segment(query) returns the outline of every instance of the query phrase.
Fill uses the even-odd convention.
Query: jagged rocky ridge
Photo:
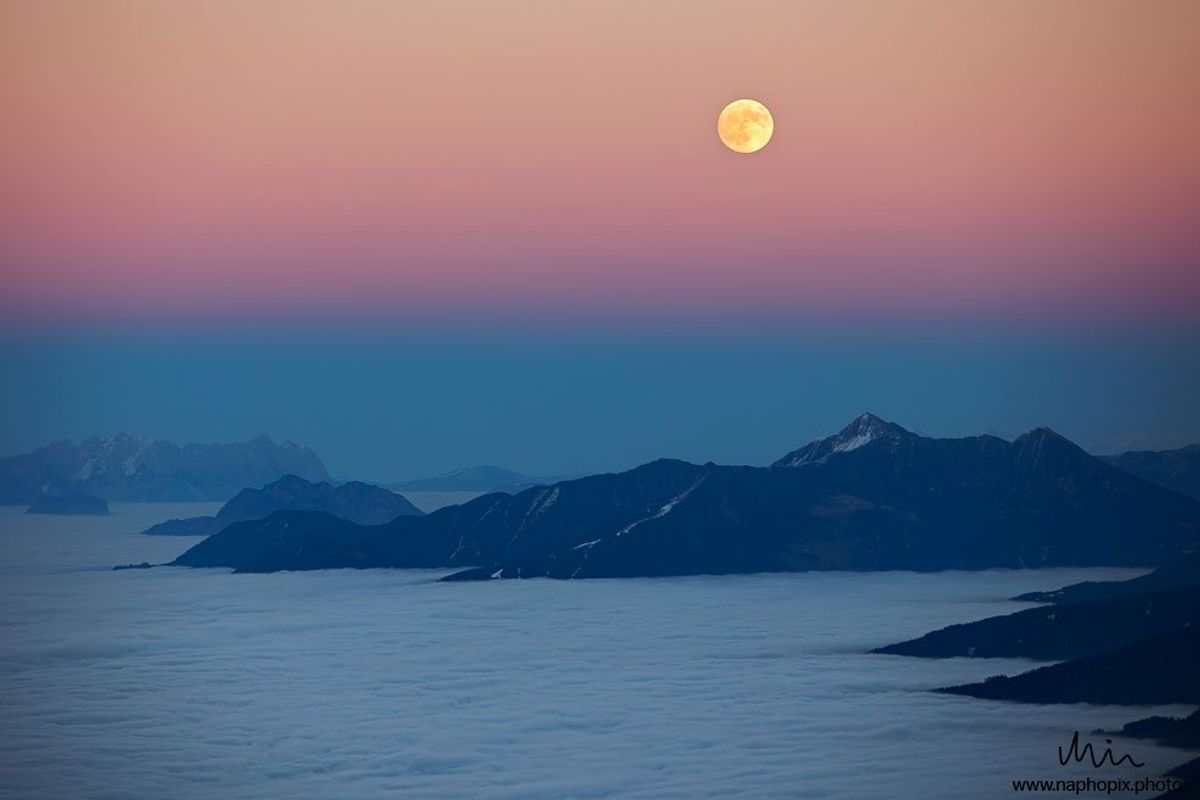
[[[1200,542],[1200,503],[1108,466],[1048,429],[1038,429],[1009,442],[993,436],[938,439],[922,437],[866,414],[838,434],[795,451],[768,469],[659,460],[622,473],[591,476],[510,494],[492,494],[418,518],[402,517],[382,526],[355,526],[317,513],[287,512],[230,526],[180,556],[177,564],[259,571],[345,567],[463,567],[452,579],[535,577],[576,578],[827,569],[916,569],[1160,564]]]
[[[290,473],[315,482],[331,480],[321,460],[309,449],[291,442],[277,444],[264,435],[245,442],[230,444],[188,444],[181,447],[168,442],[123,434],[115,436],[90,438],[77,445],[64,439],[22,455],[0,458],[0,504],[29,504],[42,495],[78,491],[98,496],[110,502],[227,500],[245,486],[261,486]]]

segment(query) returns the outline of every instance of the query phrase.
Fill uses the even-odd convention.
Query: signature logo
[[[1117,766],[1127,763],[1134,767],[1139,768],[1144,767],[1144,762],[1139,762],[1127,753],[1117,758],[1111,749],[1112,739],[1104,739],[1107,746],[1098,758],[1091,742],[1080,745],[1080,732],[1076,730],[1070,742],[1069,749],[1065,752],[1061,745],[1058,749],[1058,758],[1060,765],[1065,766],[1073,761],[1079,763],[1089,760],[1094,768],[1098,768],[1106,764]]]

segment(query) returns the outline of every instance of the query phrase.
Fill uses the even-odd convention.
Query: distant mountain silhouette
[[[260,571],[330,567],[470,567],[450,579],[614,577],[823,569],[972,569],[1010,567],[1161,564],[1200,542],[1200,502],[1150,484],[1102,462],[1048,429],[1038,429],[1009,442],[989,435],[945,440],[922,437],[865,414],[837,435],[796,450],[768,469],[659,460],[622,473],[590,476],[508,495],[492,494],[418,518],[406,517],[375,527],[333,525],[322,517],[291,513],[233,525],[183,554],[176,563]]]
[[[1157,451],[1132,451],[1102,458],[1107,462],[1147,481],[1179,492],[1200,499],[1200,444],[1193,444],[1175,450]]]
[[[391,484],[387,487],[402,492],[506,492],[511,493],[532,487],[556,482],[559,478],[538,478],[529,476],[504,468],[492,465],[480,465],[457,469],[439,476]]]
[[[67,492],[46,495],[34,501],[24,513],[29,514],[62,515],[108,515],[110,511],[108,505],[103,499],[80,492]]]
[[[25,454],[0,459],[0,504],[27,504],[44,494],[81,491],[110,501],[163,501],[226,500],[245,486],[259,486],[291,473],[309,480],[330,480],[327,470],[317,455],[307,448],[291,442],[277,444],[264,435],[237,444],[189,444],[181,446],[140,436],[122,435],[87,439],[78,445],[62,440]]]
[[[419,516],[423,513],[402,496],[380,487],[358,482],[350,482],[335,486],[325,482],[314,483],[293,475],[287,475],[260,489],[244,489],[222,507],[217,515],[170,520],[147,529],[144,533],[154,535],[204,535],[216,532],[235,522],[262,518],[279,511],[319,511],[362,525],[378,525],[406,515]]]

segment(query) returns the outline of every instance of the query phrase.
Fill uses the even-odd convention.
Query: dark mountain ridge
[[[591,476],[510,494],[492,494],[418,518],[403,517],[378,527],[350,527],[296,514],[233,525],[182,555],[176,564],[262,570],[337,567],[465,567],[454,579],[612,577],[825,569],[970,569],[1074,565],[1149,566],[1163,563],[1200,542],[1200,503],[1105,465],[1050,429],[1035,429],[1011,442],[992,436],[932,440],[866,414],[835,436],[798,449],[768,469],[659,460],[622,473]],[[323,559],[311,557],[318,541]],[[306,542],[302,559],[295,544]]]
[[[1200,587],[1200,552],[1186,552],[1149,573],[1135,578],[1123,581],[1088,581],[1069,585],[1058,590],[1025,593],[1012,599],[1019,601],[1064,604],[1086,602],[1148,594],[1162,591],[1192,587]]]
[[[982,682],[951,687],[937,691],[989,699],[1041,703],[1083,703],[1129,705],[1146,705],[1179,703],[1200,704],[1200,670],[1195,669],[1200,660],[1200,626],[1190,626],[1170,633],[1141,640],[1112,651],[1046,666],[1011,677],[997,676]]]
[[[938,658],[963,657],[988,658],[1029,658],[1041,660],[1060,660],[1104,653],[1149,637],[1168,633],[1193,625],[1200,625],[1200,586],[1153,593],[1102,599],[1094,601],[1044,606],[939,629],[915,639],[879,648],[876,653]]]
[[[351,567],[412,567],[467,566],[487,562],[508,554],[529,558],[565,539],[574,541],[617,528],[647,511],[662,495],[683,490],[687,480],[705,468],[679,462],[657,461],[626,473],[598,475],[510,495],[499,493],[485,495],[458,506],[445,507],[421,518],[403,517],[381,526],[333,525],[325,515],[308,517],[305,512],[286,512],[262,519],[233,525],[184,553],[175,563],[193,566],[229,566],[244,570],[250,569],[240,556],[242,545],[264,538],[281,543],[277,553],[253,546],[255,570]],[[304,566],[297,566],[287,541],[290,536],[328,540],[323,547],[330,563],[315,565],[306,556]]]
[[[1187,716],[1179,718],[1156,716],[1141,719],[1125,724],[1119,731],[1100,731],[1107,734],[1154,740],[1161,744],[1172,747],[1192,749],[1200,749],[1200,708]]]

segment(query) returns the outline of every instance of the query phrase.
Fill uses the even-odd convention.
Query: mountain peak
[[[854,449],[877,438],[891,438],[910,435],[906,429],[868,412],[860,415],[837,434],[837,438],[847,445],[844,449]]]
[[[1036,472],[1046,474],[1058,474],[1070,465],[1073,469],[1085,465],[1099,466],[1101,462],[1070,440],[1047,427],[1038,427],[1016,438],[1012,443],[1017,455],[1018,462]]]
[[[823,462],[833,454],[853,451],[878,440],[897,440],[914,436],[910,432],[898,425],[885,420],[871,413],[863,413],[834,435],[812,442],[805,446],[786,455],[772,466],[794,467]]]
[[[1048,443],[1069,445],[1072,449],[1080,449],[1075,443],[1048,427],[1039,426],[1017,437],[1013,443],[1023,447],[1040,447]]]
[[[276,488],[286,490],[302,490],[312,488],[327,483],[322,481],[311,481],[304,478],[293,473],[288,473],[281,476],[272,482],[262,487],[262,491],[268,491]]]

